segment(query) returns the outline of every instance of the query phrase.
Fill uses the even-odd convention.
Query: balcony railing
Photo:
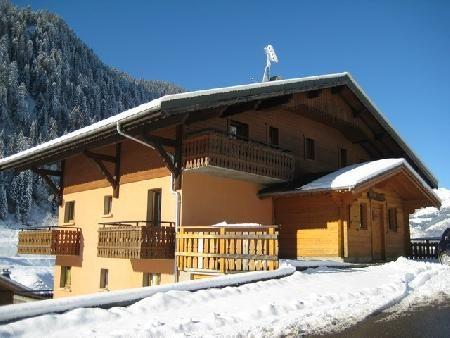
[[[57,255],[80,255],[81,228],[65,227],[47,227],[49,228],[22,229],[18,235],[18,253],[21,254]]]
[[[294,173],[295,161],[292,154],[259,143],[246,141],[232,138],[230,136],[213,131],[208,131],[201,134],[194,135],[186,139],[183,144],[184,169],[191,169],[212,168],[216,167],[249,174],[262,178],[266,178],[267,182],[286,181],[291,180]]]
[[[223,227],[209,226],[207,227],[181,227],[177,235],[177,249],[176,258],[178,269],[182,271],[201,272],[209,272],[232,273],[247,271],[273,270],[278,268],[278,232],[276,226],[245,227]]]
[[[97,256],[108,258],[141,259],[167,259],[174,258],[175,244],[175,228],[173,222],[161,222],[157,225],[152,225],[151,222],[143,221],[123,221],[117,222],[100,223],[101,227],[98,230],[98,237]]]

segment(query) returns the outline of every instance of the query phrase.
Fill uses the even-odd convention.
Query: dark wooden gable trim
[[[64,178],[65,161],[63,160],[60,165],[60,170],[55,170],[44,168],[35,168],[37,167],[31,169],[34,173],[38,174],[50,188],[58,200],[59,205],[62,205],[63,200]],[[59,177],[59,185],[58,185],[49,177]]]
[[[105,177],[111,185],[113,189],[113,198],[119,198],[120,176],[121,144],[122,143],[116,143],[115,152],[115,156],[105,155],[107,154],[96,153],[86,150],[83,153],[86,157],[94,161],[98,169]],[[104,162],[109,162],[114,164],[114,172],[112,173],[108,170]]]

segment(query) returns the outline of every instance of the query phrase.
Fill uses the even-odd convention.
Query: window
[[[314,160],[315,158],[315,142],[313,139],[309,138],[305,138],[305,158],[308,159]]]
[[[104,215],[110,215],[112,211],[112,196],[110,195],[106,195],[108,196],[104,196]]]
[[[341,168],[346,166],[348,165],[347,154],[347,150],[343,148],[341,148],[339,154],[339,164]]]
[[[367,219],[368,221],[367,212],[367,204],[365,203],[360,203],[359,213],[360,215],[360,228],[363,229],[367,229]]]
[[[147,222],[150,222],[152,226],[153,225],[158,225],[159,227],[161,220],[161,190],[159,189],[155,189],[153,190],[149,190],[148,192],[147,207]]]
[[[389,208],[388,211],[388,219],[389,229],[393,231],[397,231],[397,225],[398,227],[397,220],[397,209],[395,208]]]
[[[150,273],[144,272],[143,275],[143,285],[144,287],[148,286],[159,285],[161,284],[161,274],[159,273]]]
[[[71,284],[71,267],[69,266],[61,266],[60,285],[61,288],[70,288]]]
[[[73,222],[74,220],[75,205],[75,201],[69,201],[65,203],[64,222],[65,223]]]
[[[278,147],[279,145],[279,129],[271,126],[269,128],[269,144],[272,146]]]
[[[108,288],[108,269],[106,269],[102,268],[100,272],[100,287],[101,289],[105,289]]]
[[[248,124],[243,123],[232,120],[229,121],[228,129],[228,133],[230,137],[237,139],[248,140],[249,136],[249,129]]]

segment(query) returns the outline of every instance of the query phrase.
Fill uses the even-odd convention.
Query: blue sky
[[[346,71],[350,72],[411,147],[438,178],[441,186],[450,187],[450,1],[221,1],[101,1],[15,0],[16,5],[30,5],[34,9],[46,9],[61,16],[87,45],[106,63],[139,78],[168,80],[190,90],[225,86],[260,81],[265,63],[263,48],[267,43],[273,43],[281,62],[273,67],[272,73],[288,78]]]

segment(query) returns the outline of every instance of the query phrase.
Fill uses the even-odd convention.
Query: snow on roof
[[[177,100],[179,105],[188,104],[190,99],[208,97],[217,94],[235,94],[245,100],[249,96],[261,94],[262,90],[280,91],[285,94],[306,90],[320,86],[319,81],[325,81],[325,86],[347,85],[364,103],[379,123],[393,136],[400,146],[412,159],[433,185],[437,186],[437,181],[434,176],[426,166],[422,163],[418,157],[396,132],[392,126],[363,90],[348,72],[339,73],[272,81],[261,83],[256,83],[204,90],[167,95],[123,112],[106,119],[31,148],[0,160],[0,170],[10,167],[18,166],[21,162],[25,162],[32,156],[39,156],[44,155],[47,150],[54,150],[58,147],[68,145],[88,137],[92,137],[101,132],[113,129],[120,122],[126,122],[163,110],[164,105],[170,106],[171,104],[176,105]]]
[[[85,136],[92,135],[105,129],[115,127],[117,123],[126,121],[133,118],[160,110],[163,102],[174,101],[180,99],[187,99],[196,97],[207,96],[215,94],[237,92],[245,90],[260,88],[286,85],[315,80],[339,78],[350,75],[347,73],[337,73],[318,76],[314,76],[284,80],[273,81],[262,83],[255,83],[243,85],[239,85],[222,88],[218,88],[167,95],[130,109],[75,131],[69,133],[57,138],[41,144],[4,158],[0,160],[0,167],[13,161],[25,158],[33,154],[39,153],[76,140],[81,139]]]
[[[327,190],[353,190],[359,185],[385,173],[402,166],[412,173],[427,191],[439,201],[439,198],[434,191],[416,172],[405,159],[402,158],[398,159],[382,159],[348,166],[343,168],[317,179],[298,188],[295,190],[307,192]]]

